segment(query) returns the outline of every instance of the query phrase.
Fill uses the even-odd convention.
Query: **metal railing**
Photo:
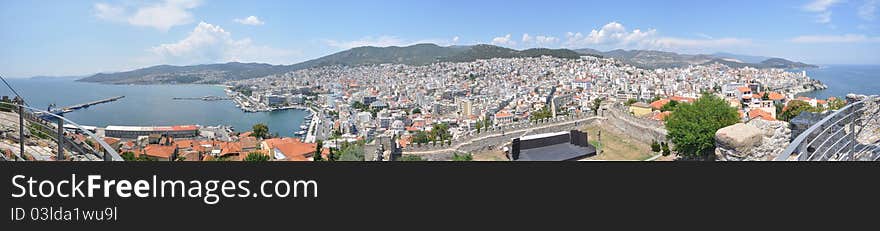
[[[123,161],[122,157],[113,148],[92,132],[75,123],[61,116],[25,105],[21,103],[0,101],[0,148],[2,159],[9,161],[23,161],[34,160],[38,161],[65,160],[94,161]]]
[[[880,160],[880,140],[863,139],[860,143],[859,139],[864,132],[880,133],[880,131],[868,131],[864,129],[880,129],[880,103],[880,97],[872,96],[857,102],[849,104],[843,108],[832,113],[810,127],[793,140],[790,144],[775,160],[780,161],[794,160],[801,161],[848,161],[865,160],[876,161]]]

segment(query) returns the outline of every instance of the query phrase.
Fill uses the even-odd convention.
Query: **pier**
[[[108,98],[79,104],[67,106],[68,107],[64,107],[48,110],[53,114],[58,115],[62,115],[66,113],[72,112],[80,109],[87,108],[94,105],[112,102],[121,99],[125,97],[126,96],[116,96],[114,97]]]

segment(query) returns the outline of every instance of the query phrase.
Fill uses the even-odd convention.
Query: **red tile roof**
[[[769,113],[763,110],[759,109],[754,109],[749,111],[749,118],[751,119],[760,118],[769,121],[775,121],[776,119],[772,117],[773,116]]]

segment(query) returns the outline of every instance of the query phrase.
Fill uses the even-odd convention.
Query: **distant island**
[[[604,52],[591,49],[553,49],[539,48],[520,50],[485,44],[466,46],[439,46],[435,44],[418,44],[404,47],[357,47],[319,58],[291,65],[275,65],[256,63],[241,63],[235,62],[220,64],[211,64],[184,66],[161,65],[131,71],[112,73],[99,73],[76,81],[115,84],[219,84],[231,81],[256,78],[310,68],[328,66],[356,66],[382,64],[426,65],[439,62],[470,62],[481,59],[504,58],[516,58],[549,56],[558,58],[575,59],[584,56],[589,56],[613,58],[630,65],[644,69],[673,68],[720,63],[732,67],[777,68],[813,68],[817,66],[778,58],[737,55],[724,53],[691,55],[649,50],[615,50]],[[764,59],[759,62],[753,62],[759,59]]]

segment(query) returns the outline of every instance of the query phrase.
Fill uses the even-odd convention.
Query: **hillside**
[[[468,62],[480,59],[551,56],[561,58],[578,58],[581,54],[570,50],[560,49],[531,49],[520,51],[492,45],[457,46],[442,47],[434,44],[417,44],[412,46],[402,47],[360,47],[347,50],[312,60],[292,65],[275,65],[252,63],[234,63],[181,66],[160,65],[131,71],[114,73],[103,73],[84,78],[77,81],[117,84],[164,84],[197,83],[209,84],[220,83],[231,80],[237,80],[255,78],[309,68],[327,66],[356,66],[388,63],[414,65],[426,65],[431,63],[444,61],[455,62]]]
[[[101,73],[78,80],[85,82],[94,82],[114,84],[178,84],[193,83],[212,84],[221,83],[230,80],[255,78],[278,73],[283,73],[291,70],[290,66],[264,64],[252,63],[241,63],[234,62],[222,64],[212,64],[188,66],[179,66],[163,65],[150,67],[131,71],[114,73]]]
[[[694,55],[660,51],[646,50],[622,50],[620,49],[603,52],[592,49],[577,49],[576,52],[583,54],[597,55],[616,59],[633,66],[649,69],[666,68],[686,67],[690,65],[704,65],[714,63],[720,63],[732,67],[778,68],[811,68],[816,66],[799,62],[795,62],[779,58],[772,58],[757,56],[739,55],[727,53],[717,53],[709,55],[705,54],[698,54]]]

